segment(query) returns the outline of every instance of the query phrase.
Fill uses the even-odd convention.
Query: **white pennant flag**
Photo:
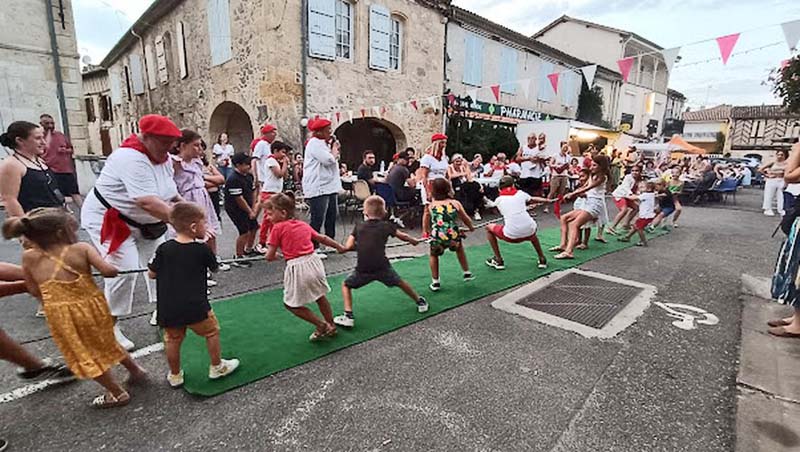
[[[436,109],[438,104],[438,96],[432,96],[427,99],[428,104],[433,108]]]
[[[403,102],[399,102],[394,104],[395,107],[398,112],[398,113],[402,114],[403,112]]]
[[[473,124],[473,121],[471,120],[466,121],[468,122],[469,129],[470,128],[471,128]]]
[[[796,20],[781,24],[786,40],[787,44],[789,47],[790,51],[797,49],[798,42],[800,41],[800,20]]]
[[[662,50],[661,52],[667,66],[667,71],[671,74],[673,66],[677,59],[680,51],[682,47],[674,47],[676,48],[666,49]]]
[[[353,112],[354,111],[350,110],[348,112],[347,110],[348,121],[351,123],[353,123]]]
[[[591,90],[598,66],[596,65],[589,65],[581,68],[580,69],[582,73],[587,85]]]
[[[478,91],[478,89],[474,89],[467,91],[467,96],[470,97],[473,102],[476,102],[478,99],[477,95]]]
[[[375,114],[375,117],[381,118],[381,107],[377,106],[372,107],[372,109]]]
[[[531,79],[526,79],[522,80],[519,80],[519,85],[522,91],[525,98],[526,99],[530,98],[529,97],[530,91],[530,87]]]

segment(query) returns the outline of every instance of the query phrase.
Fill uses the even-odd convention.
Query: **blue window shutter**
[[[552,86],[547,76],[554,72],[554,64],[543,60],[540,66],[538,93],[538,99],[542,101],[549,102],[553,101],[554,94]]]
[[[369,67],[373,69],[384,70],[388,70],[390,63],[389,53],[391,26],[390,11],[385,7],[378,5],[370,5],[370,28]]]
[[[336,13],[335,0],[308,0],[308,30],[309,56],[330,60],[334,60],[336,51],[335,40],[335,19]]]
[[[465,40],[464,78],[463,83],[476,86],[481,86],[482,82],[483,48],[484,44],[483,39],[476,35],[468,33]]]
[[[208,17],[211,57],[212,66],[220,65],[232,59],[232,53],[229,2],[228,0],[208,0]]]
[[[502,47],[501,58],[501,91],[505,93],[515,94],[516,90],[517,72],[517,66],[518,52],[514,49],[507,47]]]

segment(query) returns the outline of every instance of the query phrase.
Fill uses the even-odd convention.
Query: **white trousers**
[[[785,184],[783,178],[767,178],[765,182],[763,202],[762,210],[773,210],[773,205],[777,200],[777,209],[779,213],[784,213],[783,202],[783,189]]]

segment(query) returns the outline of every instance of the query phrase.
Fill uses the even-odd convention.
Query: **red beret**
[[[169,137],[180,138],[182,134],[179,128],[168,118],[160,115],[150,114],[142,117],[139,121],[139,128],[141,133],[145,134]]]
[[[444,134],[440,133],[436,133],[438,134],[434,134],[431,138],[431,141],[432,143],[437,141],[446,140],[449,138]]]
[[[265,124],[261,129],[261,133],[264,134],[277,130],[275,126],[271,124]]]
[[[320,118],[318,117],[313,119],[308,122],[308,129],[312,131],[316,131],[324,129],[326,127],[331,125],[331,121],[325,118]]]

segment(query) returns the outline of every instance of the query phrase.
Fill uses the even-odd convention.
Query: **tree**
[[[722,154],[725,144],[725,139],[726,141],[725,135],[721,132],[717,132],[716,137],[713,154]]]
[[[789,113],[800,113],[800,55],[788,60],[788,63],[781,69],[777,69],[772,72],[769,79],[773,84],[773,93],[783,100],[783,105]]]
[[[577,116],[577,120],[602,127],[609,127],[608,122],[603,119],[603,92],[601,87],[597,86],[589,89],[586,83],[582,83],[581,91],[579,98]]]
[[[454,115],[449,118],[447,130],[448,142],[446,151],[448,155],[459,153],[470,159],[476,154],[482,154],[485,160],[491,156],[501,152],[511,155],[515,154],[520,146],[512,126],[500,124],[479,120],[471,120],[459,115]]]

